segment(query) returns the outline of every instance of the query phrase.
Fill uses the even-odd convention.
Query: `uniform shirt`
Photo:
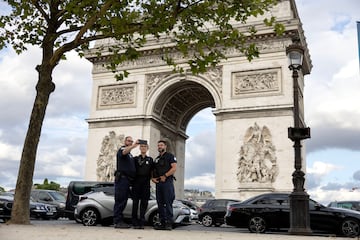
[[[171,169],[171,164],[177,162],[175,157],[173,154],[166,152],[162,155],[159,155],[154,161],[154,177],[159,177],[165,175],[165,173]]]
[[[142,155],[140,155],[135,157],[134,157],[136,169],[136,176],[147,177],[150,179],[151,177],[151,173],[153,169],[153,160],[151,157],[147,156],[146,155],[143,159]]]
[[[120,173],[130,177],[135,177],[136,173],[135,161],[131,153],[124,155],[122,153],[125,148],[125,146],[122,146],[117,153],[117,171],[121,172]]]

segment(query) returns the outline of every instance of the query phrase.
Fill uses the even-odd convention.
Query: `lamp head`
[[[286,53],[288,58],[289,68],[291,70],[300,70],[302,66],[304,53],[304,47],[300,45],[299,41],[297,41],[290,45],[286,48]]]

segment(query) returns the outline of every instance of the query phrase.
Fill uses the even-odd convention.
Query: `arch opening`
[[[185,197],[193,199],[200,199],[199,192],[203,193],[207,191],[213,194],[215,190],[215,180],[216,138],[216,132],[215,115],[211,112],[211,108],[205,108],[194,115],[190,121],[187,128],[186,133],[189,137],[186,142],[185,158],[184,181]]]
[[[159,92],[154,102],[152,114],[156,118],[152,118],[156,123],[153,129],[155,139],[160,138],[168,141],[168,151],[176,155],[178,165],[176,175],[177,180],[175,184],[176,188],[177,196],[184,196],[185,184],[185,173],[188,171],[189,181],[201,181],[202,178],[212,176],[211,183],[205,190],[209,191],[214,188],[214,180],[215,176],[214,172],[215,166],[215,147],[211,153],[212,165],[206,165],[211,167],[210,174],[201,172],[197,175],[193,171],[195,166],[201,166],[208,156],[195,156],[195,158],[202,158],[203,161],[199,161],[188,156],[185,156],[187,149],[196,151],[196,146],[189,146],[188,142],[196,141],[197,137],[201,137],[202,132],[197,132],[198,136],[189,139],[188,132],[188,126],[191,120],[200,112],[206,108],[209,115],[216,106],[216,102],[208,87],[195,80],[177,79]],[[199,149],[205,149],[211,140],[211,145],[215,145],[215,121],[214,119],[212,137],[208,137],[199,145]],[[192,137],[195,132],[189,132],[190,137]],[[185,158],[189,157],[189,161]]]
[[[214,99],[209,91],[203,86],[199,83],[192,81],[184,81],[180,80],[167,88],[161,94],[154,105],[153,112],[161,120],[163,124],[170,126],[172,129],[176,129],[178,131],[185,132],[188,124],[194,115],[203,109],[210,107],[211,108],[215,108],[215,103]]]

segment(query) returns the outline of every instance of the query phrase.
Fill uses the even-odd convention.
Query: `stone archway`
[[[85,176],[86,180],[96,180],[103,174],[99,167],[99,159],[108,159],[108,153],[104,154],[110,133],[116,139],[128,135],[134,138],[148,139],[150,146],[149,152],[152,157],[157,155],[156,143],[160,138],[170,141],[170,150],[177,156],[179,169],[176,174],[176,197],[183,197],[184,181],[186,128],[192,117],[201,110],[211,106],[216,117],[216,136],[215,193],[216,197],[243,199],[259,193],[274,191],[290,191],[292,187],[292,178],[294,154],[291,141],[287,136],[287,128],[293,124],[293,102],[291,73],[288,69],[285,48],[290,45],[294,36],[299,37],[302,43],[306,47],[305,39],[300,24],[293,24],[299,22],[294,1],[289,0],[280,2],[275,12],[285,20],[287,29],[282,37],[275,36],[270,29],[264,30],[249,41],[256,41],[262,57],[249,62],[238,50],[230,49],[226,52],[227,60],[220,63],[217,67],[197,76],[188,73],[182,74],[173,73],[154,49],[143,50],[143,56],[134,61],[124,63],[118,68],[128,70],[131,74],[124,81],[116,82],[112,73],[103,66],[108,60],[107,56],[100,57],[89,54],[86,58],[93,63],[93,92],[89,122],[89,135]],[[306,51],[303,73],[307,75],[312,67],[308,51]],[[109,41],[98,41],[94,47],[109,44]],[[299,83],[303,91],[303,76],[299,76]],[[160,48],[156,43],[150,43],[153,48]],[[179,56],[175,60],[183,62],[183,58]],[[256,18],[254,20],[248,24],[256,24]],[[244,26],[239,24],[239,29]]]
[[[174,153],[178,161],[178,170],[176,174],[177,181],[175,182],[176,186],[177,195],[182,195],[184,188],[185,154],[186,138],[187,140],[186,129],[187,125],[194,115],[203,109],[208,107],[215,108],[217,103],[221,105],[220,93],[216,83],[221,81],[221,68],[215,68],[206,73],[198,76],[194,76],[189,74],[184,75],[168,73],[162,73],[146,75],[147,91],[145,103],[145,107],[147,115],[151,116],[151,130],[150,139],[164,139],[169,143],[169,152]]]

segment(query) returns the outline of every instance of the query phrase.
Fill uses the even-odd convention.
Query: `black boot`
[[[165,230],[172,230],[172,223],[170,222],[166,222],[165,225]]]
[[[154,225],[154,229],[157,230],[165,230],[165,223],[161,223],[163,222],[159,223],[155,223]]]

